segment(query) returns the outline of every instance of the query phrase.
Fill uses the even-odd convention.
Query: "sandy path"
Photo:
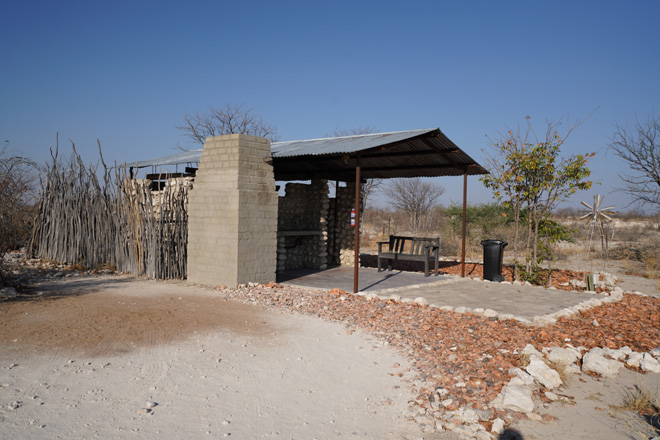
[[[585,374],[575,375],[571,378],[568,386],[559,390],[559,394],[573,397],[574,403],[569,404],[560,402],[537,404],[544,407],[543,412],[557,417],[558,421],[546,424],[527,420],[517,422],[512,428],[523,434],[525,440],[538,440],[568,438],[601,440],[606,439],[637,440],[654,438],[657,434],[652,425],[635,413],[616,408],[623,403],[624,397],[636,387],[654,392],[656,396],[660,390],[660,374],[654,373],[641,374],[622,368],[616,378],[596,378]],[[655,417],[652,422],[657,426],[658,421]]]
[[[42,286],[43,295],[38,299],[0,303],[0,430],[3,438],[183,438],[385,438],[420,437],[416,426],[401,418],[411,397],[404,378],[396,376],[408,366],[402,356],[361,333],[348,334],[342,326],[307,317],[285,315],[219,298],[211,292],[181,284],[108,277],[104,279],[82,277]],[[158,404],[146,414],[147,401]]]

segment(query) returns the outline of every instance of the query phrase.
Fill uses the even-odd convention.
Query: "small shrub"
[[[608,249],[608,257],[613,260],[617,260],[621,261],[632,260],[639,261],[641,257],[639,249],[631,246],[616,246]]]
[[[528,273],[525,265],[520,264],[516,264],[519,277],[521,282],[528,282],[534,285],[546,285],[548,281],[551,271],[546,269],[542,269],[538,264],[531,264],[531,271]]]

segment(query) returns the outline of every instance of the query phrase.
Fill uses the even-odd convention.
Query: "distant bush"
[[[35,193],[34,182],[36,171],[35,165],[31,160],[11,152],[7,141],[0,151],[0,286],[5,285],[7,278],[7,269],[3,254],[11,250],[18,249],[26,243],[30,236],[34,211],[34,197]]]
[[[0,252],[2,253],[19,248],[25,244],[30,235],[32,227],[32,218],[34,214],[35,190],[34,183],[36,172],[35,164],[29,159],[11,152],[7,143],[0,151],[0,207]]]

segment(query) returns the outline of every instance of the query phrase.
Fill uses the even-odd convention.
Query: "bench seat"
[[[383,271],[381,260],[387,260],[388,264],[388,270],[392,270],[392,261],[404,260],[409,261],[423,261],[425,264],[425,276],[430,276],[429,269],[429,263],[433,262],[435,267],[435,271],[434,275],[438,276],[439,262],[439,238],[408,237],[391,235],[389,242],[378,242],[378,272]],[[387,244],[387,250],[382,248]]]

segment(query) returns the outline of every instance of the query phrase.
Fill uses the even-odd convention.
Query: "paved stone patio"
[[[510,314],[531,320],[535,317],[550,314],[598,296],[585,293],[568,292],[540,287],[488,282],[444,275],[426,277],[420,273],[389,271],[379,272],[371,268],[359,268],[359,288],[361,292],[383,295],[395,294],[405,298],[425,297],[430,305],[490,309],[502,314]],[[278,275],[278,282],[294,286],[329,290],[336,288],[349,292],[353,292],[353,268],[345,267],[339,267],[321,271],[303,270],[287,271]]]

